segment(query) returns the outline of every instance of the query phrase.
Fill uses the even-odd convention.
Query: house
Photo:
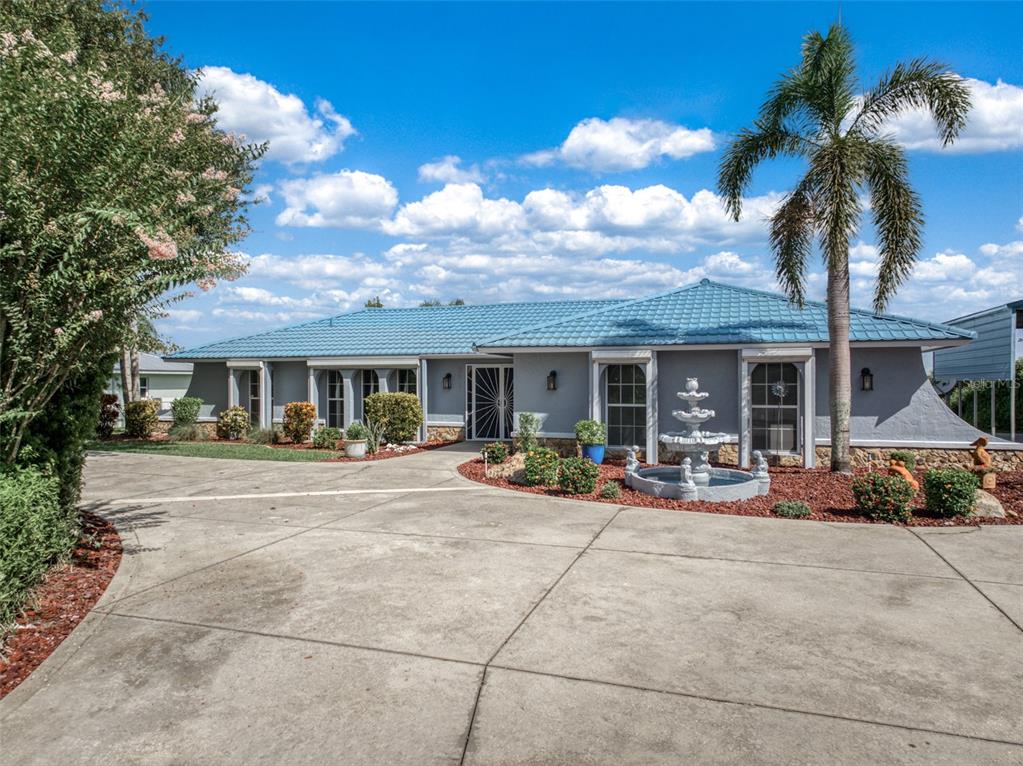
[[[824,304],[809,302],[800,310],[781,295],[706,281],[637,300],[566,301],[364,310],[178,352],[169,358],[195,364],[189,394],[205,400],[203,415],[211,419],[223,407],[242,404],[263,427],[280,419],[287,401],[314,401],[321,421],[342,427],[362,417],[362,399],[376,391],[406,391],[418,394],[426,416],[421,438],[454,437],[485,441],[511,438],[517,412],[536,412],[541,420],[541,436],[559,446],[571,444],[575,421],[591,417],[608,423],[610,447],[638,445],[650,456],[658,453],[658,433],[679,428],[671,413],[687,377],[697,377],[716,416],[708,426],[731,436],[718,458],[747,466],[754,448],[809,467],[827,458],[829,441],[827,317]],[[851,315],[853,386],[851,432],[857,460],[895,448],[952,451],[961,457],[980,432],[952,413],[937,396],[924,371],[921,351],[967,344],[973,333],[956,327],[856,310]]]
[[[157,399],[161,401],[160,414],[161,419],[170,419],[170,405],[175,399],[185,396],[190,384],[194,365],[186,362],[166,360],[155,354],[143,352],[139,354],[140,389],[141,399]],[[114,365],[110,382],[107,387],[107,393],[115,393],[120,401],[124,402],[120,366],[120,361]]]

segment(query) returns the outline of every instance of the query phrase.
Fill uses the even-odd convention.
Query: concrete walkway
[[[464,447],[363,464],[270,463],[105,453],[89,456],[84,503],[118,522],[127,549],[120,570],[97,608],[31,678],[0,704],[0,752],[4,763],[177,764],[782,764],[1021,764],[1023,753],[1023,527],[920,529],[715,516],[562,501],[483,487],[459,478],[453,468],[468,456]]]

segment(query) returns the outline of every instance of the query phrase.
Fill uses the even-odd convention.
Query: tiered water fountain
[[[688,404],[689,410],[673,410],[672,415],[686,426],[684,432],[667,432],[659,435],[659,441],[671,451],[681,453],[680,466],[660,466],[641,469],[635,455],[635,448],[629,451],[626,467],[625,484],[631,488],[656,496],[686,500],[729,501],[748,499],[760,494],[767,494],[770,484],[766,462],[760,452],[752,453],[757,468],[752,472],[709,466],[709,453],[728,441],[729,437],[724,433],[702,431],[700,427],[716,415],[714,410],[702,408],[698,405],[710,395],[706,392],[700,392],[697,378],[687,378],[685,390],[677,393],[677,397]]]

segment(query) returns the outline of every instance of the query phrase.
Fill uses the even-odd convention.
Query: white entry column
[[[385,393],[389,392],[389,386],[388,381],[392,370],[388,368],[379,368],[375,370],[378,378],[378,392]]]
[[[318,387],[318,381],[317,379],[319,370],[309,365],[308,370],[308,384],[307,391],[308,401],[314,406],[314,423],[318,423],[320,419],[318,407],[319,400]]]
[[[427,361],[425,358],[420,360],[416,373],[417,378],[416,387],[417,393],[420,401],[423,418],[422,424],[420,430],[420,441],[424,442],[428,440],[428,402],[427,379]]]
[[[355,420],[355,411],[354,404],[355,394],[354,377],[359,371],[355,369],[341,369],[339,372],[342,378],[343,390],[343,407],[344,411],[343,420],[343,424],[346,429]]]

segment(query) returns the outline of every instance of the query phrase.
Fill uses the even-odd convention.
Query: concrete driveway
[[[1023,526],[924,530],[705,515],[562,501],[482,487],[459,478],[453,468],[468,456],[462,446],[371,464],[306,464],[212,460],[106,453],[89,456],[84,503],[116,520],[127,548],[120,570],[96,610],[31,678],[0,704],[0,749],[5,763],[200,764],[810,764],[1023,764]]]

